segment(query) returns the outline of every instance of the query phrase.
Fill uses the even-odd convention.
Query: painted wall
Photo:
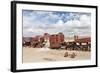
[[[0,3],[0,73],[11,73],[10,70],[10,1],[12,0],[1,0]],[[63,3],[67,4],[65,3],[70,4],[81,4],[85,5],[83,4],[90,5],[98,5],[99,7],[100,8],[100,0],[30,0],[30,1],[45,2]],[[34,72],[35,73],[99,73],[100,71],[100,67],[99,67],[97,68],[90,68],[78,69],[74,69],[60,70],[46,71],[44,71],[40,72],[42,71]],[[100,19],[100,14],[98,15],[98,19]],[[98,27],[100,32],[100,26],[100,25]],[[99,41],[99,45],[100,43],[100,38],[98,39]],[[100,33],[99,33],[98,37],[100,37]],[[99,10],[99,14],[100,13],[100,9]],[[99,61],[100,62],[100,58],[99,57]],[[30,72],[26,72],[24,73],[28,73]],[[98,51],[100,52],[100,50],[100,49]],[[100,63],[99,63],[99,66],[100,66]],[[99,52],[99,55],[100,56],[100,55],[100,54]],[[98,47],[100,48],[100,46]],[[32,71],[31,73],[33,73]]]

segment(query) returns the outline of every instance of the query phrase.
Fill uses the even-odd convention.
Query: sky
[[[53,34],[57,34],[57,33],[61,32],[67,37],[73,36],[75,35],[84,36],[82,35],[86,36],[90,36],[91,34],[91,13],[79,12],[71,12],[55,11],[45,11],[29,10],[24,10],[22,11],[23,25],[23,36],[26,37],[30,37],[38,35],[43,35],[45,33]]]

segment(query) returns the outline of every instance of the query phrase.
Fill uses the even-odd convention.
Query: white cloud
[[[71,13],[69,17],[75,17],[73,16],[80,17],[80,18],[78,21],[77,19],[69,20],[66,22],[65,23],[62,19],[61,20],[59,16],[55,15],[51,12],[47,13],[49,12],[45,12],[39,11],[41,12],[33,12],[32,11],[31,16],[28,17],[26,16],[23,17],[23,35],[26,36],[42,35],[45,33],[54,34],[59,32],[63,32],[66,36],[71,36],[75,34],[76,35],[84,35],[82,34],[86,35],[90,35],[91,33],[91,27],[90,29],[91,25],[91,21],[90,18],[91,18],[90,16],[83,14],[85,15],[74,15]],[[57,22],[55,23],[54,24],[50,23],[49,22],[50,19],[57,19]],[[48,15],[42,19],[38,19],[37,16],[38,15]],[[41,20],[43,21],[40,21]]]
[[[91,23],[90,18],[92,17],[85,15],[81,15],[80,18],[80,20],[74,20],[76,19],[72,20],[71,20],[65,23],[65,24],[68,29],[65,30],[67,34],[70,30],[73,34],[74,35],[75,34],[76,35],[85,35],[90,36],[91,32],[91,25],[90,21]],[[68,32],[67,33],[67,31],[68,31]]]
[[[56,28],[63,28],[64,24],[65,23],[61,20],[58,20],[55,25],[54,23],[52,26]]]
[[[90,26],[91,22],[91,20],[90,16],[84,15],[83,14],[80,18],[81,25],[84,26]]]

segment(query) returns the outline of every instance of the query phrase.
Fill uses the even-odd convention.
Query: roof
[[[23,37],[23,41],[30,42],[31,38],[32,37]]]
[[[84,38],[76,39],[75,42],[82,43],[91,42],[91,38],[89,37]]]

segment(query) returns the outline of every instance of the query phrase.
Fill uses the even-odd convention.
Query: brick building
[[[64,37],[63,33],[60,33],[56,34],[50,35],[49,40],[50,44],[50,48],[60,48],[62,46],[60,45],[63,41],[64,43]]]

